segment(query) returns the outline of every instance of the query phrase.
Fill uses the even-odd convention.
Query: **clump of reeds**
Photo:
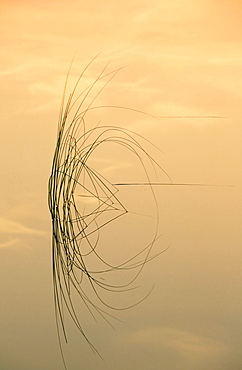
[[[158,236],[156,230],[149,244],[126,261],[116,265],[110,263],[102,257],[98,249],[100,234],[103,228],[120,217],[126,215],[128,211],[118,198],[118,185],[124,184],[113,184],[106,178],[89,165],[90,159],[96,150],[108,142],[121,146],[137,157],[146,177],[147,182],[155,198],[149,179],[149,174],[144,161],[143,156],[153,165],[159,166],[140,143],[141,137],[130,131],[119,127],[97,125],[93,127],[88,126],[88,115],[91,110],[100,109],[100,106],[94,106],[95,100],[107,84],[119,70],[106,72],[106,66],[93,82],[78,95],[77,89],[89,65],[88,65],[78,79],[75,86],[65,104],[65,99],[68,76],[66,82],[64,94],[60,112],[56,145],[48,188],[49,200],[49,208],[51,213],[53,233],[52,238],[53,278],[55,307],[58,331],[61,327],[66,341],[67,339],[64,320],[64,310],[68,312],[77,327],[93,349],[95,349],[84,332],[72,300],[73,291],[77,292],[83,302],[92,315],[96,312],[106,319],[110,314],[103,308],[124,309],[128,307],[115,307],[107,303],[102,296],[102,290],[111,292],[116,291],[126,291],[139,275],[145,263],[155,257],[151,255],[152,247]],[[128,282],[121,284],[108,284],[104,278],[97,278],[97,274],[108,274],[114,271],[120,272],[130,270],[134,271]],[[99,270],[92,269],[88,264],[91,254],[98,262]],[[98,305],[89,299],[88,288],[94,292],[100,304]],[[83,200],[87,198],[95,199],[94,207],[88,207]],[[97,84],[101,82],[101,86],[96,91]],[[157,208],[156,223],[158,222],[158,206]]]
[[[69,72],[67,76],[59,118],[57,140],[48,187],[48,200],[52,221],[52,247],[54,298],[58,336],[61,344],[61,331],[67,341],[64,317],[66,310],[77,327],[92,349],[97,352],[95,348],[84,331],[72,299],[73,293],[77,293],[84,305],[94,317],[96,313],[109,322],[111,315],[108,309],[126,309],[127,307],[116,307],[107,302],[103,293],[124,292],[133,288],[132,284],[137,278],[146,263],[156,256],[151,254],[152,247],[158,238],[159,213],[153,188],[154,184],[150,179],[148,164],[162,171],[168,178],[168,182],[162,185],[171,184],[171,179],[144,147],[145,139],[131,131],[123,128],[98,124],[89,126],[88,118],[90,113],[98,109],[108,109],[108,107],[94,105],[97,98],[104,88],[120,69],[107,72],[105,67],[89,86],[78,94],[78,89],[92,60],[87,66],[79,77],[71,93],[65,103],[67,84]],[[142,185],[149,186],[155,205],[155,231],[149,243],[142,247],[140,251],[123,262],[116,264],[110,263],[102,254],[98,247],[101,234],[103,229],[121,217],[125,217],[129,211],[118,197],[118,190],[121,185],[139,185],[139,183],[112,183],[105,176],[90,165],[90,161],[96,151],[106,143],[111,143],[124,149],[137,159],[143,172],[145,181]],[[113,273],[124,273],[133,272],[129,276],[129,280],[122,283],[110,283],[105,277]],[[128,109],[138,112],[134,109],[116,106],[115,109]],[[89,206],[85,200],[94,200]],[[89,297],[92,290],[91,297],[96,296],[96,301]],[[127,306],[129,307],[136,305],[139,301]]]

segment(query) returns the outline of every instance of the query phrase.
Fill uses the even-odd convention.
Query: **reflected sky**
[[[96,323],[83,305],[76,302],[84,329],[105,360],[94,355],[81,335],[66,316],[68,344],[64,349],[68,369],[139,370],[203,370],[207,368],[217,370],[238,370],[242,367],[241,344],[242,323],[241,318],[241,217],[242,195],[241,188],[242,140],[241,119],[242,7],[239,1],[136,1],[58,1],[41,2],[29,1],[6,1],[1,3],[1,34],[0,103],[2,116],[0,141],[1,195],[0,217],[1,289],[1,366],[4,370],[17,369],[55,370],[63,368],[56,331],[53,300],[51,253],[51,225],[47,202],[47,186],[56,139],[58,117],[66,75],[73,57],[76,52],[69,79],[68,94],[83,69],[96,54],[101,53],[85,74],[82,86],[89,84],[107,64],[110,71],[123,67],[97,98],[96,105],[116,105],[134,108],[158,116],[218,116],[224,118],[171,118],[157,119],[127,110],[104,109],[93,111],[87,124],[113,125],[137,132],[155,145],[141,143],[160,164],[175,183],[197,183],[235,186],[197,187],[156,187],[155,191],[160,216],[158,233],[162,235],[154,246],[154,254],[169,247],[166,252],[146,265],[137,281],[138,289],[111,298],[112,303],[121,305],[141,299],[155,285],[151,295],[139,305],[127,311],[114,312],[113,329],[98,316]],[[154,202],[147,195],[148,190],[144,188],[125,187],[119,190],[120,199],[131,213],[108,227],[104,233],[101,248],[111,258],[129,256],[130,251],[139,250],[153,231]],[[122,150],[108,145],[92,159],[92,165],[113,183],[141,180],[137,161]],[[164,181],[166,176],[158,171],[157,179]]]

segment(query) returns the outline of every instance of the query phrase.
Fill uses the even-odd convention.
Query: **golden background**
[[[160,208],[160,232],[162,236],[155,247],[157,252],[171,246],[166,252],[145,267],[138,283],[142,287],[137,293],[138,300],[155,283],[152,293],[144,302],[130,310],[113,314],[124,323],[116,322],[114,331],[101,319],[96,323],[81,305],[81,320],[88,335],[104,358],[104,362],[92,353],[84,339],[72,325],[68,325],[69,344],[64,349],[68,369],[147,370],[238,370],[242,368],[241,340],[242,326],[241,262],[242,254],[242,194],[241,190],[242,88],[242,5],[240,1],[197,0],[167,1],[163,0],[71,1],[51,1],[0,1],[1,121],[0,149],[1,195],[0,211],[1,295],[1,353],[0,367],[4,370],[55,370],[63,367],[59,350],[54,317],[51,266],[51,225],[47,202],[47,184],[55,145],[58,116],[66,75],[73,57],[76,52],[70,77],[70,90],[78,76],[94,56],[101,52],[88,72],[87,79],[92,80],[109,61],[109,70],[125,66],[104,90],[99,99],[99,104],[127,106],[158,116],[220,116],[225,118],[190,118],[157,120],[130,112],[97,111],[94,120],[131,129],[148,139],[161,149],[159,161],[175,183],[196,183],[230,185],[235,187],[161,187],[155,191]],[[131,227],[123,230],[127,244],[123,245],[119,233],[117,244],[115,224],[106,250],[113,254],[117,247],[124,253],[129,250],[131,238],[138,246],[143,239],[144,227],[134,235]],[[119,162],[106,161],[102,171],[114,181],[119,170],[119,182],[130,166],[135,179],[135,167],[120,158]],[[126,189],[132,201],[134,194],[141,201],[144,195],[141,189]],[[149,204],[141,204],[143,214],[149,212]]]

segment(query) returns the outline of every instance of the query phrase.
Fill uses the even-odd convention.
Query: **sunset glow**
[[[72,62],[66,93],[67,99],[81,73],[91,60],[96,57],[83,76],[78,93],[90,86],[105,67],[109,72],[120,69],[95,99],[95,107],[85,123],[88,127],[113,126],[135,133],[137,139],[161,167],[154,166],[146,159],[151,182],[215,185],[211,186],[153,186],[155,196],[148,186],[121,186],[120,183],[133,184],[147,181],[138,157],[115,145],[116,135],[110,132],[113,141],[102,146],[90,160],[89,166],[103,175],[107,181],[118,189],[120,203],[130,212],[109,224],[102,235],[100,247],[103,255],[113,263],[117,260],[128,259],[149,243],[150,238],[156,231],[158,238],[151,253],[166,251],[145,265],[135,285],[137,289],[108,297],[112,306],[129,306],[151,293],[143,302],[129,310],[109,312],[116,318],[110,320],[115,330],[102,318],[93,319],[82,301],[75,298],[75,306],[88,337],[105,361],[95,355],[69,318],[65,317],[69,343],[62,346],[68,370],[205,370],[238,370],[242,368],[241,338],[242,328],[241,260],[242,256],[242,175],[242,79],[242,5],[241,1],[175,0],[138,0],[58,1],[10,0],[1,2],[1,69],[1,134],[0,139],[1,185],[0,242],[1,264],[1,369],[64,370],[56,329],[53,293],[51,251],[51,224],[47,201],[47,185],[56,143],[59,112],[67,74]],[[79,188],[75,201],[86,211],[95,207],[95,201]],[[106,276],[101,276],[100,280],[104,285]]]

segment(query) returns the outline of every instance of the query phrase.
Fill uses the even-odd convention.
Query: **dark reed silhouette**
[[[113,316],[109,311],[126,309],[136,305],[146,298],[149,293],[142,299],[126,307],[116,307],[110,304],[105,297],[107,293],[120,292],[125,292],[133,288],[133,284],[141,272],[145,264],[164,251],[155,254],[151,254],[154,243],[158,240],[159,211],[153,187],[159,185],[187,185],[185,184],[173,184],[169,176],[149,153],[145,149],[145,144],[151,144],[139,135],[127,129],[112,126],[96,124],[90,127],[88,120],[90,112],[103,109],[123,109],[147,115],[146,113],[127,107],[94,105],[95,101],[105,87],[121,68],[107,73],[106,65],[96,79],[79,94],[77,90],[93,59],[83,71],[79,77],[71,93],[65,102],[67,85],[70,70],[67,75],[58,123],[57,140],[48,187],[48,200],[52,223],[52,250],[54,299],[57,329],[63,360],[65,364],[62,348],[62,337],[67,343],[67,336],[64,318],[66,311],[93,351],[98,352],[84,331],[73,300],[73,294],[78,295],[83,304],[93,317],[98,314],[109,323]],[[149,243],[142,247],[140,251],[124,261],[117,264],[110,263],[108,259],[104,257],[98,247],[103,229],[129,212],[119,199],[118,194],[119,186],[148,186],[155,205],[154,232]],[[131,154],[131,159],[136,157],[144,175],[145,181],[141,182],[122,182],[112,183],[89,163],[96,151],[108,143],[121,147]],[[154,182],[150,180],[149,167],[160,170],[167,177],[167,182]],[[128,279],[123,282],[112,282],[113,273],[120,275],[128,271]],[[158,119],[165,117],[154,117]]]

